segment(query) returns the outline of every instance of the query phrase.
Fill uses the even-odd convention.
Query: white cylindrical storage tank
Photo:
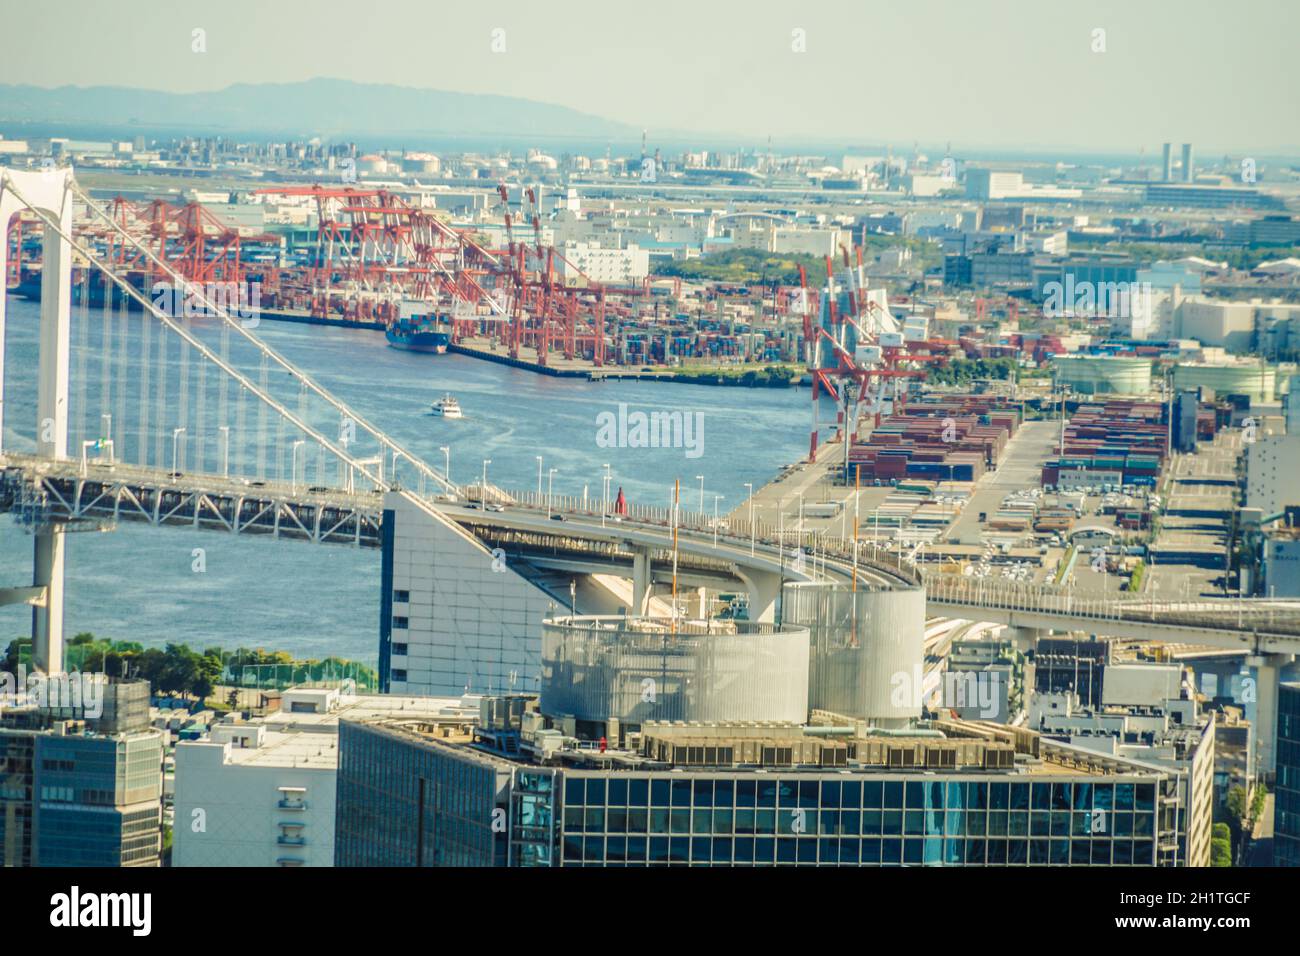
[[[602,616],[548,618],[542,626],[541,708],[545,714],[573,716],[578,720],[602,723],[616,717],[623,725],[637,725],[650,720],[720,722],[751,721],[790,721],[802,723],[808,718],[808,630],[802,627],[735,620],[692,621]]]
[[[921,587],[859,588],[856,592],[840,584],[810,583],[787,583],[783,594],[782,623],[807,628],[810,636],[809,707],[867,720],[879,727],[899,727],[920,716],[925,624],[925,592]]]
[[[1118,395],[1146,395],[1152,391],[1152,365],[1150,359],[1124,356],[1084,355],[1080,356],[1057,356],[1053,361],[1058,382],[1069,386],[1076,394],[1089,395],[1111,394]]]

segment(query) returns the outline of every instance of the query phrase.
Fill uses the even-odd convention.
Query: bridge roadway
[[[186,526],[317,542],[378,546],[383,491],[345,492],[206,475],[179,475],[126,465],[83,464],[8,453],[0,456],[0,468],[7,471],[5,507],[22,517],[38,513],[32,494],[39,476],[46,512],[62,522],[144,521],[157,526]],[[945,574],[925,573],[928,614],[1001,624],[1034,632],[1079,631],[1121,638],[1184,643],[1257,654],[1300,654],[1300,600],[1247,599],[1155,602],[1138,595],[1088,597],[1086,592],[1049,586],[1000,583]],[[503,547],[539,567],[590,574],[635,566],[637,551],[645,552],[662,577],[672,557],[672,532],[665,509],[636,509],[628,516],[605,516],[564,501],[563,522],[551,517],[552,509],[528,493],[512,497],[491,488],[489,498],[510,502],[500,510],[484,509],[462,497],[433,499],[435,509],[476,536],[487,547]],[[678,527],[678,570],[682,586],[751,584],[759,577],[850,582],[856,565],[860,586],[906,586],[918,580],[912,566],[862,544],[854,562],[852,543],[810,532],[799,537],[807,552],[802,560],[794,549],[795,534],[763,526],[744,536],[720,524],[716,530],[702,516],[684,515]]]
[[[75,526],[113,525],[121,521],[143,522],[159,527],[189,527],[324,543],[379,547],[383,491],[348,492],[210,475],[178,475],[119,463],[110,465],[0,453],[0,470],[5,476],[0,506],[27,522],[53,520]],[[489,489],[489,499],[509,500],[502,510],[485,509],[462,498],[421,498],[491,547],[507,546],[538,566],[608,574],[611,565],[633,565],[635,550],[647,551],[661,566],[672,558],[673,531],[664,519],[566,510],[563,522],[550,518],[551,509]],[[677,549],[684,584],[721,585],[757,575],[775,575],[791,580],[852,580],[853,560],[810,554],[799,569],[790,534],[784,554],[776,539],[738,535],[679,523]],[[912,576],[905,566],[892,567],[883,554],[878,562],[860,561],[857,570],[862,585],[891,586],[908,583]],[[648,513],[667,514],[660,509],[645,509]]]

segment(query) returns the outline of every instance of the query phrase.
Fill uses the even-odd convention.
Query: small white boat
[[[463,412],[456,398],[448,394],[441,399],[434,402],[431,407],[431,414],[450,419],[458,419],[463,418]]]

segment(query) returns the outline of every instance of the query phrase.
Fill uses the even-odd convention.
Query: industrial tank
[[[549,618],[543,625],[540,701],[544,714],[572,716],[581,721],[603,722],[615,717],[624,724],[639,724],[645,721],[805,721],[808,716],[808,677],[809,631],[802,627],[732,620],[694,621],[603,616]]]
[[[1276,392],[1276,376],[1274,368],[1260,362],[1245,361],[1221,364],[1201,363],[1180,363],[1173,368],[1173,383],[1175,390],[1202,388],[1212,389],[1217,397],[1236,394],[1249,396],[1252,402],[1269,402],[1274,400]]]
[[[1150,359],[1121,356],[1086,355],[1082,356],[1056,357],[1054,361],[1058,383],[1069,386],[1077,394],[1147,395],[1152,389],[1152,365]]]
[[[920,715],[925,617],[925,593],[921,587],[862,588],[854,590],[839,584],[811,582],[786,584],[782,597],[782,623],[807,628],[810,636],[809,707],[867,720],[880,727],[899,727]]]

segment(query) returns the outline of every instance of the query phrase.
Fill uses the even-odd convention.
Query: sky
[[[330,0],[61,0],[7,0],[0,40],[0,83],[131,86],[180,92],[218,89],[235,82],[290,82],[322,76],[476,93],[493,93],[550,102],[664,133],[695,132],[765,139],[910,144],[914,141],[1026,149],[1049,147],[1158,153],[1161,142],[1194,142],[1201,153],[1300,152],[1300,108],[1293,71],[1300,12],[1298,0],[1118,0],[662,0],[579,3],[527,0],[382,0],[373,4]],[[205,52],[194,53],[194,30],[203,30]]]

